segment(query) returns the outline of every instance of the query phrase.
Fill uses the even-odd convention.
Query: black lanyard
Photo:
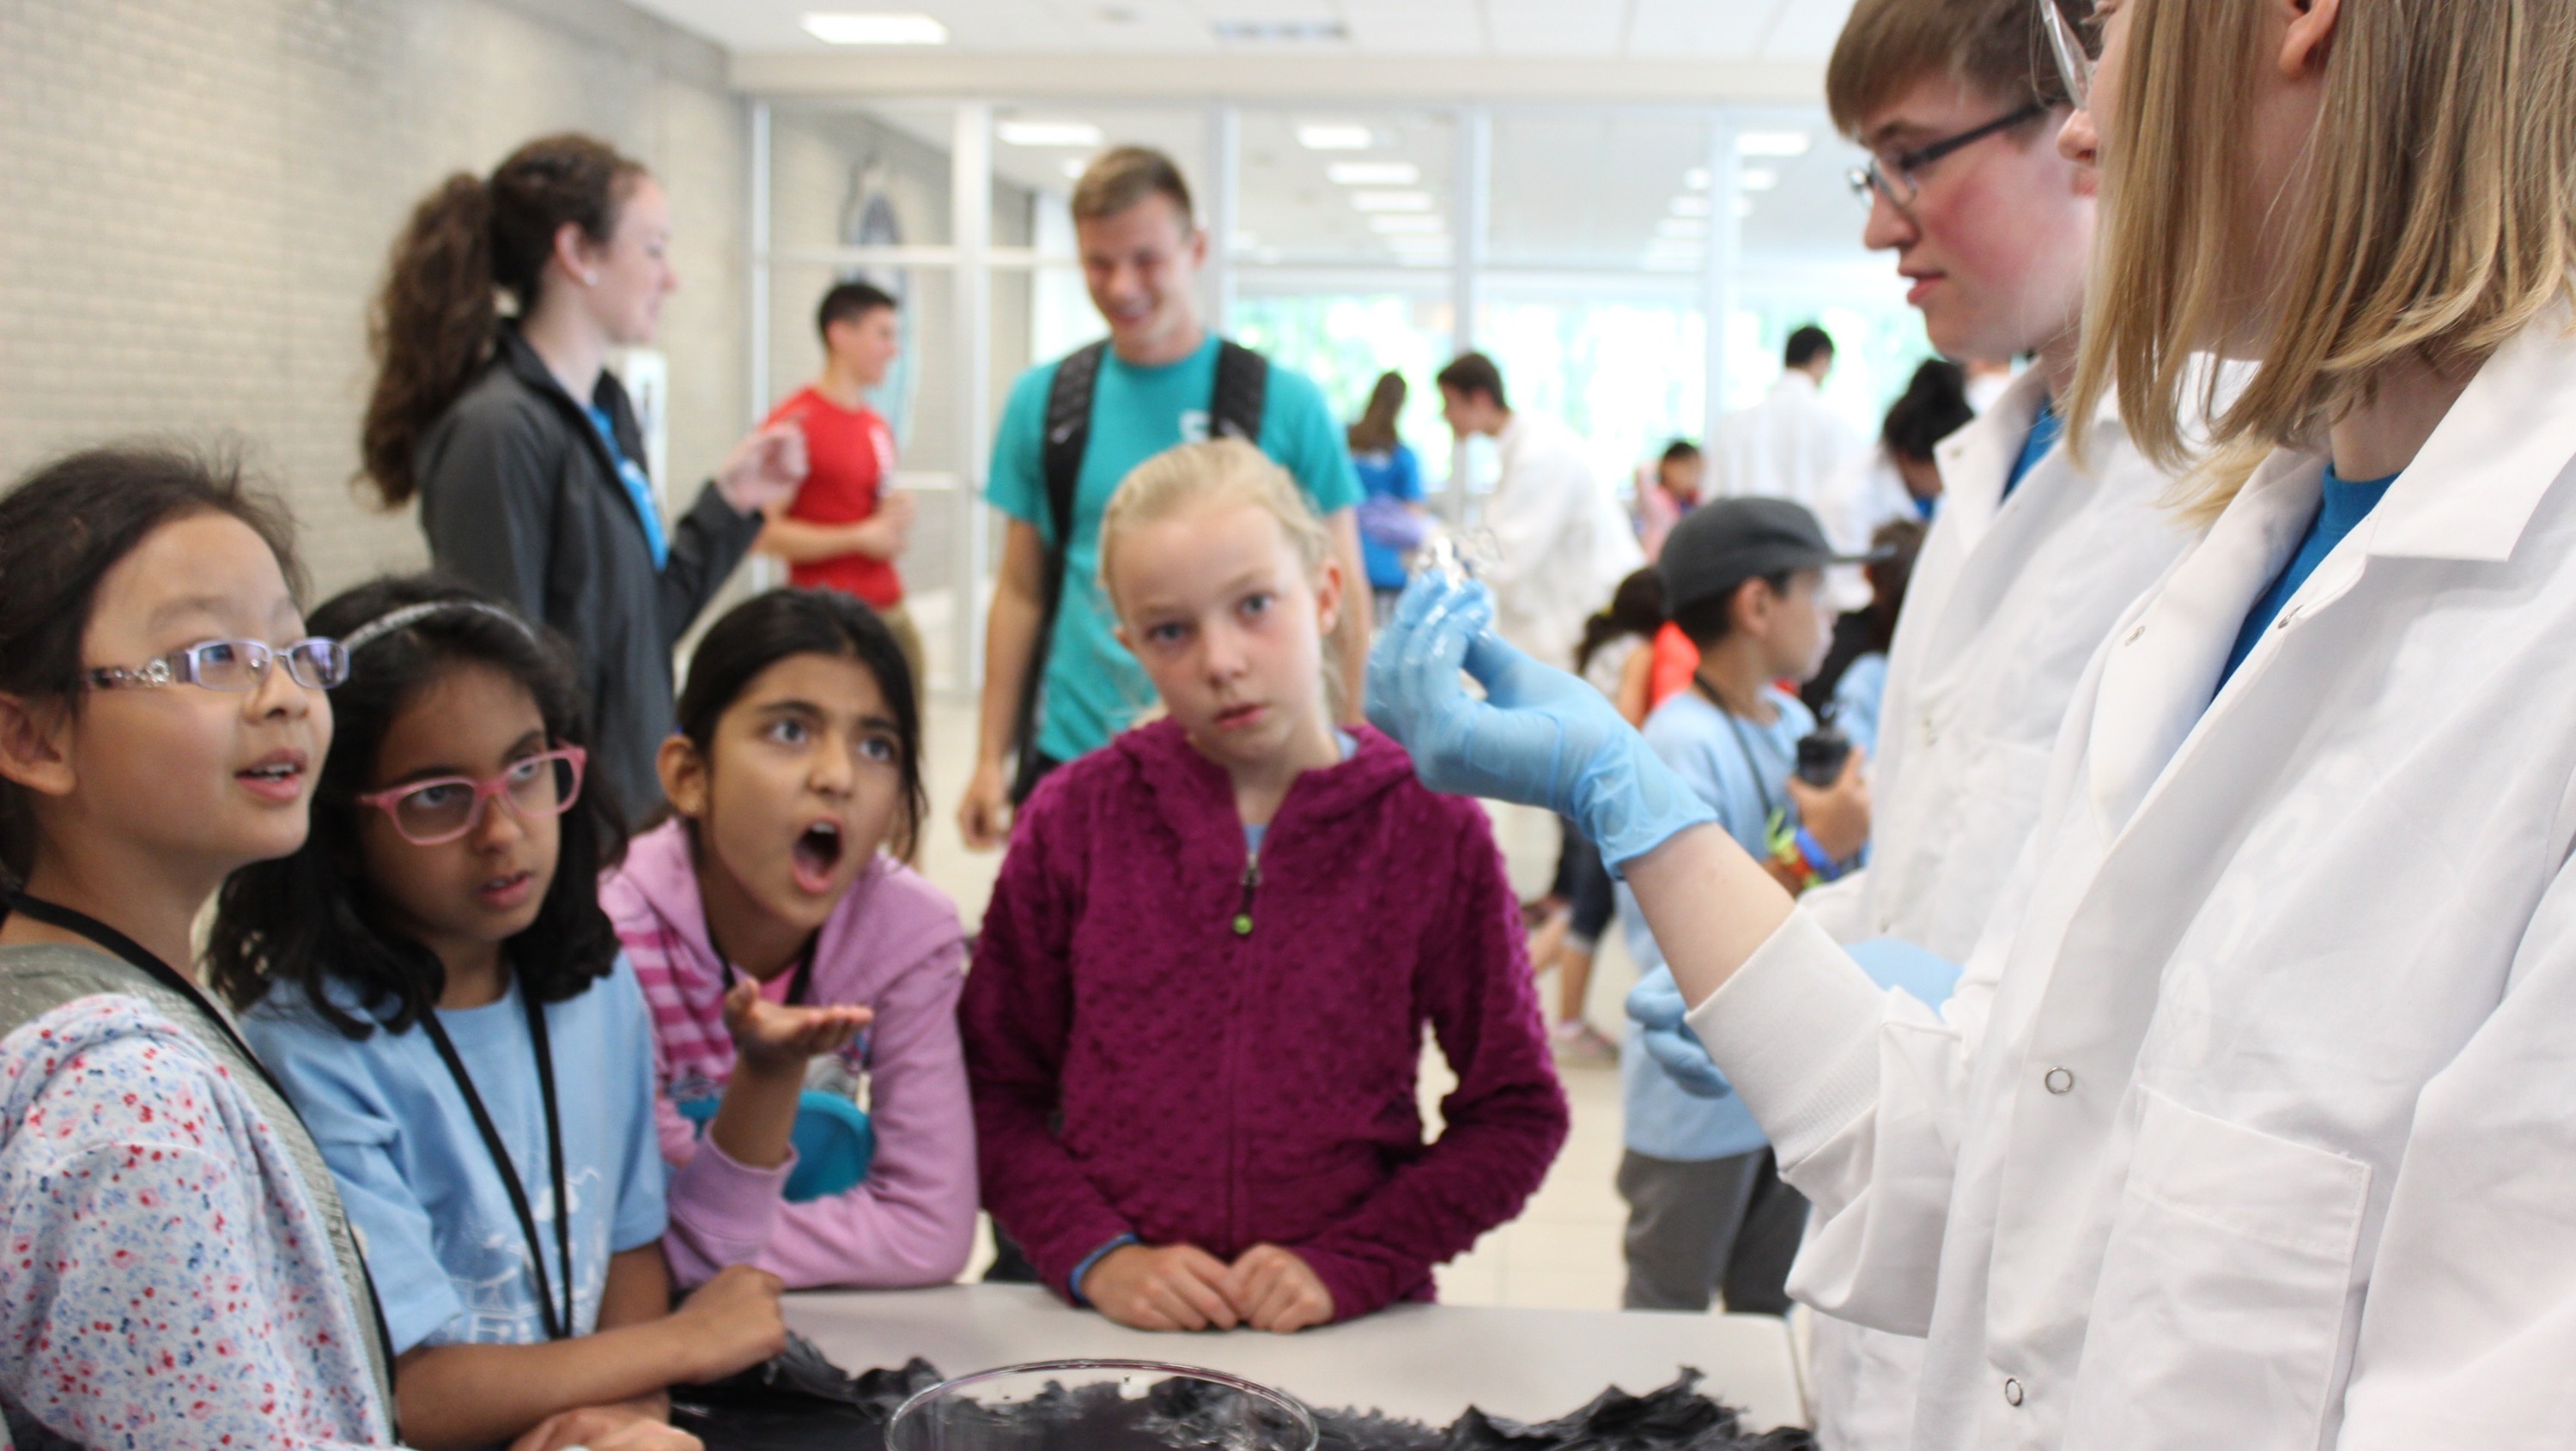
[[[519,986],[538,1074],[547,1133],[562,1297],[561,1314],[543,1268],[542,1243],[521,1176],[517,1172],[504,1143],[434,1006],[424,1009],[420,1021],[465,1102],[495,1168],[501,1178],[528,1249],[548,1341],[570,1338],[574,1301],[574,1281],[562,1132],[545,1010],[522,981]]]
[[[1716,708],[1728,724],[1763,803],[1766,833],[1785,818],[1784,810],[1774,799],[1749,738],[1737,717],[1705,681],[1694,675],[1690,684]]]
[[[284,1087],[242,1037],[229,1018],[216,1009],[193,982],[121,931],[84,913],[21,893],[0,901],[0,922],[13,912],[86,938],[135,967],[160,985],[187,1000],[204,1020],[216,1027],[291,1113],[297,1112]],[[396,1355],[371,1270],[362,1253],[356,1257],[387,1376],[392,1376]]]

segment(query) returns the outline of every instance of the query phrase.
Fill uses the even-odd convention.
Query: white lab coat
[[[1930,1337],[1915,1442],[1921,1448],[2382,1448],[2567,1446],[2576,1322],[2576,836],[2576,342],[2560,309],[2498,351],[2373,515],[2326,558],[2212,702],[2237,630],[2313,515],[2323,459],[2277,454],[2181,563],[2127,613],[2086,671],[2054,753],[2041,830],[1943,1020],[1874,986],[1801,911],[1691,1017],[1820,1219],[1792,1287],[1819,1309]]]
[[[2040,369],[2030,369],[1989,410],[1937,448],[1944,498],[1915,566],[1893,646],[1871,784],[1874,814],[1871,866],[1807,896],[1806,906],[1840,943],[1893,935],[1954,963],[1966,961],[2039,820],[2050,752],[2085,667],[2122,613],[2173,564],[2194,536],[2161,502],[2171,481],[2131,447],[2109,403],[2099,412],[2086,468],[2078,468],[2063,443],[2038,464],[2007,500],[2003,491],[2046,393]],[[1824,1451],[1898,1451],[1910,1437],[1923,1341],[1820,1315],[1813,1331],[1816,1429]]]
[[[1724,417],[1709,452],[1709,498],[1759,496],[1791,499],[1823,515],[1829,508],[1828,495],[1839,477],[1868,451],[1866,442],[1823,399],[1818,384],[1804,372],[1788,370],[1759,404]]]
[[[1609,602],[1620,581],[1646,561],[1613,490],[1596,477],[1580,439],[1556,419],[1518,411],[1498,437],[1499,477],[1483,517],[1501,556],[1483,574],[1495,597],[1495,628],[1502,637],[1540,661],[1570,670],[1585,620]]]

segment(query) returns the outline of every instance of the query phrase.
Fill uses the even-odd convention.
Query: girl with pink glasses
[[[618,803],[589,781],[581,707],[564,651],[505,608],[431,579],[363,585],[320,607],[312,628],[345,643],[349,661],[336,738],[317,785],[312,832],[299,852],[237,872],[224,886],[208,958],[214,979],[244,1011],[244,1031],[312,1127],[380,1288],[394,1356],[394,1396],[406,1440],[423,1448],[517,1444],[672,1451],[695,1443],[666,1425],[668,1385],[715,1379],[762,1361],[784,1345],[774,1276],[745,1266],[723,1272],[671,1310],[665,1179],[652,1118],[652,1035],[644,1001],[595,886],[625,847]],[[782,1006],[748,994],[727,1016],[742,1057],[802,1069],[805,1056],[841,1049],[867,1020],[864,1008]]]

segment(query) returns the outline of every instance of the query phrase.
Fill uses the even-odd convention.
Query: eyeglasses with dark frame
[[[1977,142],[2046,115],[2051,108],[2045,103],[2035,102],[2010,114],[1893,157],[1873,157],[1868,166],[1850,169],[1845,175],[1856,199],[1868,206],[1875,191],[1901,210],[1910,207],[1921,193],[1914,173]]]
[[[90,688],[102,690],[152,688],[182,684],[228,693],[254,692],[264,683],[277,660],[283,658],[291,677],[310,690],[332,690],[346,681],[349,669],[348,653],[338,640],[312,636],[279,649],[253,639],[209,640],[151,659],[136,667],[105,667],[88,669],[82,678]]]
[[[354,798],[357,804],[386,812],[396,832],[413,845],[430,846],[457,840],[476,829],[482,821],[487,803],[496,800],[522,821],[561,816],[579,800],[587,752],[578,746],[563,746],[512,761],[501,774],[481,780],[463,776],[446,776],[411,782]]]

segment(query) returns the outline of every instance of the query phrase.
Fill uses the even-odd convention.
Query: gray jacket
[[[597,428],[512,325],[503,326],[492,363],[422,438],[416,461],[423,524],[437,568],[511,603],[566,637],[576,653],[593,734],[591,779],[610,790],[629,821],[640,821],[662,804],[654,756],[674,721],[673,651],[695,618],[724,583],[761,531],[761,516],[737,514],[710,483],[688,511],[670,524],[667,565],[656,571],[642,523]],[[615,376],[602,373],[594,393],[629,460],[645,456],[632,408]]]

